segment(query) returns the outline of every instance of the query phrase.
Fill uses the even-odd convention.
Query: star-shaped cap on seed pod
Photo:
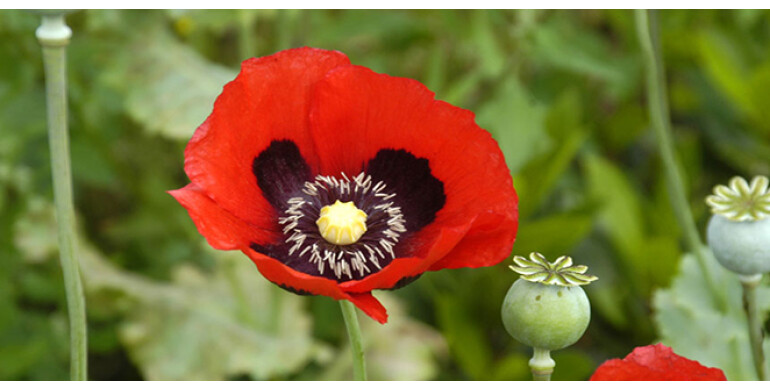
[[[770,182],[766,176],[755,176],[749,185],[745,179],[736,176],[731,179],[728,186],[718,185],[714,187],[714,194],[707,197],[706,202],[711,208],[712,213],[721,215],[730,220],[742,222],[747,221],[758,221],[770,216],[770,189],[767,188]]]
[[[556,259],[553,263],[549,263],[543,255],[537,252],[532,252],[528,259],[521,256],[516,256],[512,259],[516,265],[508,266],[514,271],[520,274],[523,279],[532,282],[537,282],[548,285],[555,285],[567,287],[586,285],[598,279],[596,276],[585,274],[588,268],[586,265],[574,265],[570,256],[562,256]]]

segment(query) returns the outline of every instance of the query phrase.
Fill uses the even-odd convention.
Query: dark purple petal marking
[[[301,289],[296,289],[292,287],[291,287],[284,284],[273,283],[275,284],[279,287],[285,290],[301,296],[313,296],[318,295],[311,292]]]
[[[398,281],[390,288],[387,290],[394,290],[399,289],[406,286],[406,285],[410,284],[418,279],[422,276],[422,273],[412,276],[403,277]]]
[[[416,232],[433,221],[437,212],[443,208],[446,200],[443,183],[432,175],[428,160],[424,158],[418,158],[406,150],[382,149],[368,163],[365,170],[375,182],[382,181],[387,185],[387,190],[397,194],[394,201],[402,210],[407,222],[406,227],[408,232]]]
[[[275,140],[253,160],[252,170],[257,180],[258,185],[262,191],[265,198],[278,210],[284,210],[287,206],[287,200],[300,194],[305,182],[312,179],[311,170],[294,142],[287,140]]]
[[[443,207],[445,200],[442,182],[432,176],[427,159],[419,158],[404,150],[382,149],[367,163],[364,171],[352,176],[341,173],[340,177],[322,176],[311,177],[310,169],[292,141],[275,141],[255,159],[253,165],[258,184],[268,200],[279,213],[278,223],[284,238],[272,244],[252,244],[251,248],[258,252],[279,260],[294,270],[310,275],[323,277],[338,281],[360,280],[386,267],[395,257],[411,256],[410,236],[435,219],[435,214]],[[347,245],[336,245],[326,241],[321,235],[316,224],[322,207],[338,201],[352,203],[367,214],[367,230],[357,242]],[[399,288],[417,279],[420,275],[406,276],[392,287]]]

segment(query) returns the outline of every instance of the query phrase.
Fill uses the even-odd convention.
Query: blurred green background
[[[74,33],[68,52],[71,146],[82,265],[88,304],[90,378],[100,380],[131,379],[349,379],[352,375],[347,339],[338,305],[331,298],[294,296],[266,282],[243,254],[210,250],[183,208],[164,192],[188,183],[183,170],[183,149],[225,83],[235,77],[241,60],[303,45],[343,51],[352,61],[378,72],[417,79],[437,93],[437,98],[476,112],[478,123],[492,133],[506,156],[520,199],[520,231],[512,254],[540,251],[550,259],[567,253],[601,279],[585,288],[592,302],[592,321],[586,335],[573,347],[553,353],[557,364],[554,380],[584,380],[606,359],[626,356],[634,347],[662,340],[680,354],[726,370],[729,379],[753,379],[737,280],[715,266],[713,272],[731,307],[715,308],[685,245],[671,209],[655,138],[648,124],[643,70],[632,11],[121,11],[77,11],[66,18]],[[68,378],[68,342],[65,297],[57,255],[47,139],[41,51],[34,34],[40,18],[25,11],[0,10],[0,380],[60,380]],[[703,200],[713,186],[737,175],[770,174],[770,12],[749,11],[662,11],[658,17],[677,150],[692,210],[701,233],[709,215]],[[530,349],[507,336],[498,314],[504,295],[516,276],[505,263],[478,270],[448,270],[424,275],[419,281],[395,292],[376,292],[391,314],[385,327],[362,316],[371,379],[528,380]],[[760,290],[764,315],[770,308],[770,288]]]

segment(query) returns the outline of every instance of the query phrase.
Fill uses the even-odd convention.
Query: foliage
[[[241,59],[304,45],[339,50],[376,71],[421,80],[442,99],[476,112],[478,123],[492,133],[506,156],[520,199],[520,231],[512,256],[538,251],[550,259],[568,254],[600,278],[585,289],[594,308],[588,332],[575,346],[553,355],[558,364],[553,379],[587,379],[598,364],[661,338],[683,355],[725,370],[729,379],[750,377],[725,360],[728,355],[748,358],[737,335],[743,324],[735,312],[720,318],[704,301],[697,269],[683,252],[681,234],[672,213],[654,139],[648,127],[638,46],[632,11],[378,11],[374,10],[75,11],[66,18],[74,33],[68,52],[73,173],[87,288],[92,379],[249,379],[342,379],[348,374],[346,340],[337,303],[322,297],[296,297],[266,284],[243,255],[208,250],[184,211],[164,191],[184,185],[183,148],[190,135],[210,111],[213,99],[236,73]],[[39,18],[27,11],[0,11],[0,66],[0,379],[63,379],[67,377],[66,309],[51,220],[51,194],[40,49],[33,35]],[[662,11],[659,20],[676,146],[692,210],[701,231],[709,215],[703,198],[732,176],[770,175],[770,50],[768,11]],[[528,349],[508,337],[499,318],[502,300],[514,277],[504,263],[492,268],[429,273],[410,286],[383,296],[398,302],[387,326],[363,323],[369,337],[371,377],[386,379],[528,379]],[[734,310],[740,307],[729,277],[714,270]],[[267,325],[272,298],[280,300],[281,331]],[[692,330],[726,329],[704,347],[704,334]],[[231,280],[241,280],[241,299]],[[297,347],[295,354],[285,354],[290,344]]]
[[[719,266],[709,250],[709,268],[716,279],[719,290],[723,292],[730,303],[725,311],[719,309],[705,287],[703,281],[703,275],[693,256],[689,254],[683,258],[679,275],[670,288],[657,291],[653,303],[656,311],[655,316],[663,343],[673,348],[681,354],[708,366],[719,367],[724,371],[728,380],[758,380],[754,369],[749,341],[747,320],[741,304],[742,286],[736,275]],[[767,319],[770,312],[770,287],[766,283],[757,289],[760,318]],[[770,340],[766,339],[764,343],[764,349],[770,352]]]
[[[256,379],[282,378],[327,352],[311,338],[311,320],[303,308],[300,297],[284,294],[278,288],[259,278],[251,265],[228,253],[217,258],[217,266],[213,273],[205,274],[189,266],[176,267],[170,283],[159,283],[134,274],[117,270],[89,248],[82,249],[81,261],[91,301],[96,307],[108,305],[126,317],[118,330],[119,338],[147,380],[220,380],[247,374]]]

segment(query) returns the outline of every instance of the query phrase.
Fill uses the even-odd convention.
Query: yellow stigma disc
[[[366,224],[367,214],[356,207],[352,201],[343,203],[338,200],[333,204],[325,206],[320,210],[320,216],[316,222],[320,233],[327,242],[337,245],[348,245],[357,242],[367,230]]]

